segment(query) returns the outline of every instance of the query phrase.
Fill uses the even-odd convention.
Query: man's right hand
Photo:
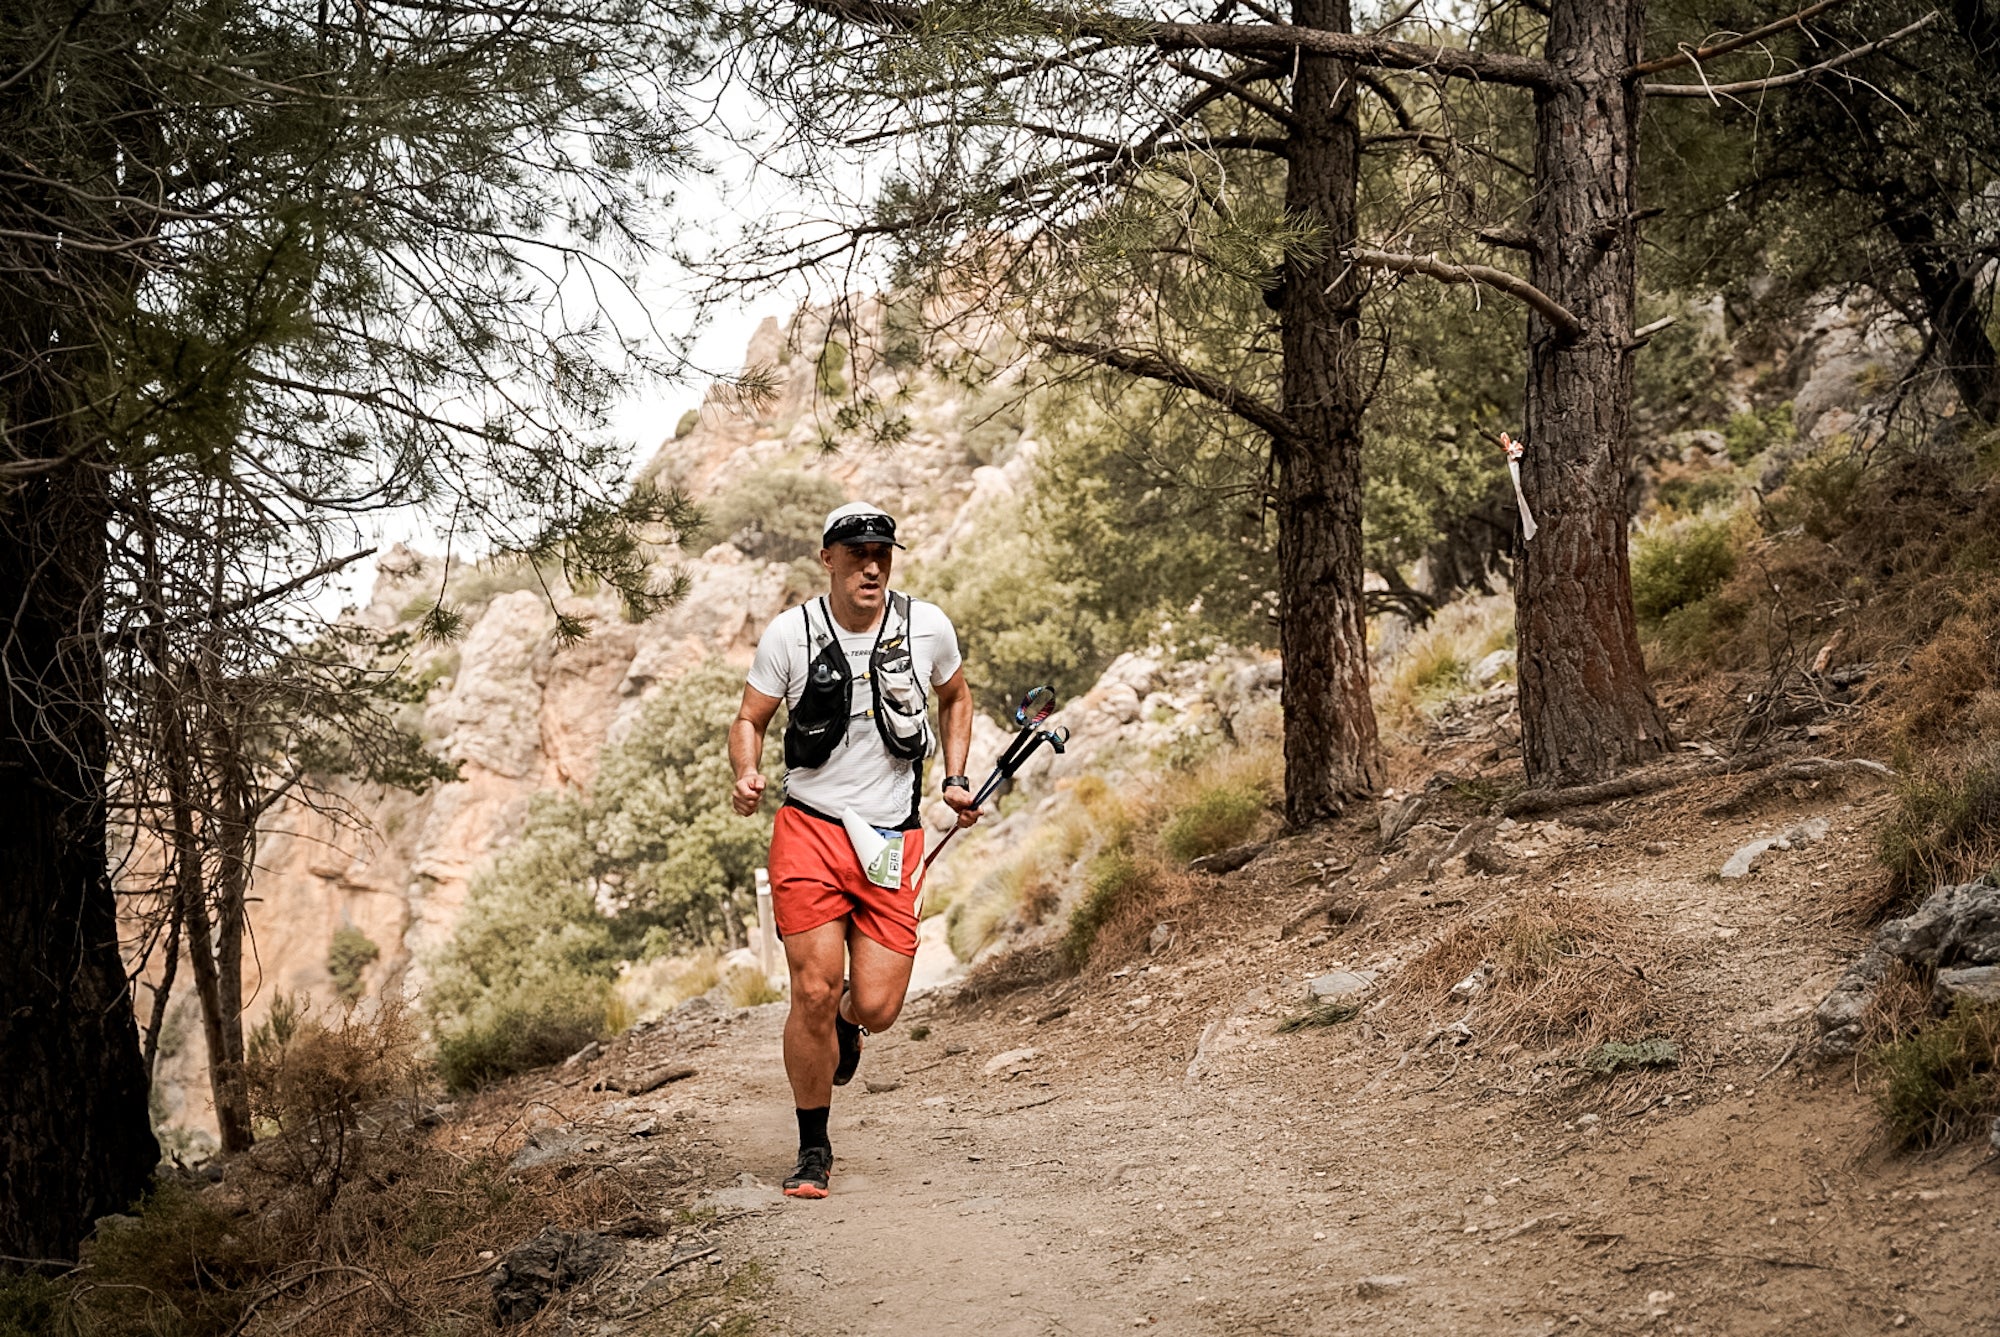
[[[759,772],[751,771],[737,778],[732,791],[732,804],[736,813],[742,816],[750,816],[757,810],[767,785],[766,777]]]

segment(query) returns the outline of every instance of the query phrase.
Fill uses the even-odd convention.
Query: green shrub
[[[820,550],[825,515],[847,499],[839,483],[825,473],[778,469],[755,471],[737,480],[704,506],[707,532],[717,541],[730,543],[757,560],[790,562],[809,558]]]
[[[676,424],[673,435],[676,440],[684,438],[690,434],[700,423],[700,411],[696,409],[689,409],[681,415]]]
[[[380,958],[380,948],[367,935],[351,924],[344,924],[333,933],[325,963],[339,995],[350,1003],[360,998],[364,991],[362,975],[366,967]]]
[[[255,1294],[256,1284],[269,1262],[256,1256],[253,1231],[196,1193],[166,1184],[149,1195],[129,1216],[105,1221],[84,1248],[89,1267],[75,1293],[77,1330],[101,1337],[220,1337],[233,1331]]]
[[[2000,1114],[2000,1004],[1963,1005],[1909,1037],[1873,1049],[1868,1057],[1877,1079],[1877,1107],[1892,1133],[1905,1146],[1928,1147],[1986,1132],[1993,1117]]]
[[[1762,411],[1745,411],[1732,416],[1721,430],[1730,458],[1740,466],[1773,446],[1788,444],[1796,440],[1791,403],[1787,402]]]
[[[453,1091],[463,1091],[556,1062],[609,1033],[614,1002],[610,980],[579,978],[568,980],[552,979],[538,986],[521,989],[506,997],[488,997],[437,1038],[439,1074]]]
[[[1253,837],[1267,809],[1266,797],[1254,787],[1243,785],[1219,785],[1203,789],[1192,802],[1175,813],[1163,827],[1160,836],[1162,847],[1171,858],[1182,863],[1244,844]]]
[[[62,1284],[33,1274],[0,1277],[0,1337],[44,1337],[71,1330],[69,1292]]]
[[[1631,580],[1635,610],[1642,621],[1657,624],[1672,614],[1695,605],[1718,590],[1735,571],[1736,555],[1727,519],[1699,517],[1641,529],[1632,541]]]
[[[1936,886],[1966,880],[1988,865],[2000,850],[2000,753],[1989,752],[1982,760],[1956,770],[1932,764],[1907,775],[1899,785],[1899,804],[1879,836],[1878,857],[1890,875],[1891,889],[1899,901],[1924,896]]]
[[[1151,879],[1145,870],[1123,846],[1104,851],[1091,862],[1085,893],[1072,912],[1061,948],[1063,957],[1074,969],[1087,962],[1101,929],[1133,900],[1150,890]]]

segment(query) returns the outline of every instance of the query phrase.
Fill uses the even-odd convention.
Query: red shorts
[[[849,916],[855,928],[868,938],[899,954],[914,957],[917,947],[915,896],[911,883],[923,858],[924,834],[920,828],[904,832],[901,886],[892,891],[869,882],[843,825],[814,817],[791,805],[783,805],[776,812],[768,862],[774,916],[780,936],[791,936]]]

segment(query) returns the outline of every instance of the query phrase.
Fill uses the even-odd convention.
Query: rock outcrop
[[[1939,888],[1910,915],[1882,924],[1872,945],[1846,971],[1814,1013],[1820,1051],[1835,1056],[1852,1054],[1864,1037],[1867,1015],[1876,987],[1897,962],[1934,974],[1944,1005],[1962,997],[1982,1002],[1996,995],[1994,966],[2000,966],[2000,885],[1985,881]]]

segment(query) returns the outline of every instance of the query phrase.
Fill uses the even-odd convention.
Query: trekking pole
[[[974,796],[973,807],[982,806],[1003,783],[1014,775],[1039,746],[1045,743],[1061,754],[1069,738],[1068,728],[1041,728],[1054,709],[1055,697],[1052,687],[1040,686],[1024,696],[1014,715],[1020,729],[996,762],[991,772]],[[917,907],[921,907],[922,889],[930,867],[962,827],[954,824],[925,859],[915,880]]]

